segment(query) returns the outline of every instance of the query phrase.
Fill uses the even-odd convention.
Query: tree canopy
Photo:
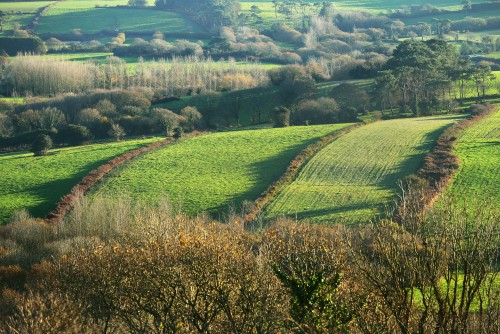
[[[179,11],[191,16],[193,20],[197,22],[204,27],[211,30],[217,31],[224,26],[231,26],[236,22],[240,8],[240,4],[239,0],[156,0],[155,4],[158,8]]]

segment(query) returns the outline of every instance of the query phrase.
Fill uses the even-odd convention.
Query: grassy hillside
[[[159,138],[152,139],[123,141],[123,142],[90,145],[84,146],[50,150],[48,156],[40,157],[34,157],[32,153],[23,152],[19,153],[0,154],[0,224],[6,223],[15,211],[26,209],[34,216],[43,216],[53,209],[56,202],[64,195],[80,180],[89,172],[109,160],[126,152],[158,140]]]
[[[18,25],[24,26],[30,23],[33,19],[38,11],[42,8],[53,2],[49,1],[30,1],[28,2],[0,2],[0,11],[4,12],[5,16],[3,18],[3,29],[0,33],[0,35],[10,36],[12,31],[15,24],[20,24]]]
[[[398,188],[398,180],[416,171],[419,167],[422,160],[442,130],[457,120],[456,116],[415,118],[377,122],[355,130],[341,137],[321,151],[308,162],[294,182],[282,190],[266,210],[267,218],[273,218],[285,215],[320,222],[332,222],[339,220],[349,223],[360,222],[383,212],[385,205],[391,205]]]
[[[449,191],[453,198],[459,201],[466,201],[471,202],[485,200],[494,200],[497,206],[500,206],[500,126],[500,109],[497,109],[494,113],[469,128],[459,137],[455,152],[461,161],[458,173],[454,179]]]
[[[284,172],[290,162],[298,152],[321,137],[348,125],[346,124],[238,131],[212,134],[188,139],[177,144],[160,149],[136,160],[111,174],[95,192],[107,196],[130,193],[131,198],[144,199],[152,199],[167,196],[174,202],[181,204],[184,211],[191,214],[204,211],[216,213],[232,204],[239,207],[244,200],[253,200]]]
[[[180,34],[191,33],[204,33],[205,31],[199,26],[181,14],[150,9],[97,8],[95,6],[99,4],[99,1],[86,0],[76,1],[74,0],[61,2],[51,8],[41,19],[36,32],[40,34],[51,32],[52,33],[70,33],[72,29],[80,29],[83,34],[96,33],[102,30],[113,30],[117,29],[121,32],[148,32],[161,31],[167,33],[176,33]],[[126,1],[115,2],[107,5],[111,6],[119,5],[125,5]]]

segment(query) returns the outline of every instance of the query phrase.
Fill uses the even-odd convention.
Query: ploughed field
[[[376,215],[383,214],[386,206],[394,204],[398,189],[398,181],[418,170],[425,156],[433,146],[434,142],[443,130],[458,120],[458,116],[441,116],[410,119],[401,119],[377,122],[364,126],[338,138],[313,157],[301,170],[295,181],[283,188],[265,210],[266,218],[274,218],[285,216],[325,223],[342,222],[348,224],[363,222]]]
[[[211,134],[190,138],[154,151],[127,164],[111,173],[94,192],[94,195],[109,197],[127,195],[134,199],[153,200],[166,197],[185,212],[191,214],[207,211],[213,213],[221,213],[233,205],[238,209],[243,201],[256,199],[271,183],[279,178],[296,155],[302,150],[322,137],[345,127],[351,124],[336,124],[330,125],[290,127],[286,128],[236,131]]]
[[[480,205],[484,201],[489,202],[496,207],[500,206],[500,109],[496,109],[493,113],[465,130],[459,137],[454,152],[458,157],[460,161],[459,171],[456,175],[448,192],[454,200],[461,202],[466,201],[468,205]]]
[[[25,209],[34,216],[41,217],[49,213],[60,198],[68,193],[72,187],[78,183],[87,173],[117,156],[159,140],[162,138],[150,138],[152,139],[130,140],[120,142],[90,145],[50,150],[48,156],[34,157],[32,153],[23,152],[0,154],[0,225],[7,223],[14,212]]]

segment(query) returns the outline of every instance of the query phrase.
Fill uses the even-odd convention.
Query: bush
[[[40,38],[36,37],[0,37],[0,50],[4,50],[9,56],[15,56],[19,53],[25,53],[44,54],[48,51],[44,43]]]
[[[285,107],[281,106],[280,107],[276,107],[274,110],[274,127],[285,127],[289,126],[290,120],[290,110]]]
[[[468,108],[468,112],[469,112],[474,116],[485,113],[486,112],[489,110],[490,110],[491,106],[489,103],[484,103],[480,104],[473,104]]]
[[[111,137],[115,138],[115,140],[120,141],[122,137],[124,137],[126,134],[125,130],[118,124],[112,123],[111,126],[110,130],[108,131],[108,135]]]
[[[42,156],[46,155],[48,150],[52,147],[53,143],[51,139],[48,135],[40,134],[33,143],[31,147],[31,152],[33,152],[35,156]]]
[[[180,114],[182,116],[186,119],[185,125],[184,123],[183,126],[187,131],[191,131],[202,127],[202,114],[198,111],[196,107],[188,106],[181,109]]]
[[[80,125],[70,124],[65,128],[61,129],[58,134],[58,138],[60,142],[64,143],[68,143],[70,145],[75,146],[82,145],[88,142],[94,138],[92,134],[87,127]]]
[[[306,100],[299,103],[295,109],[291,116],[292,124],[296,125],[313,124],[323,124],[336,123],[340,121],[339,116],[339,107],[335,100],[330,98],[321,98],[316,100]]]

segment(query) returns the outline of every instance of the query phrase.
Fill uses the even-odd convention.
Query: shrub
[[[41,39],[37,37],[0,37],[0,50],[4,50],[9,56],[15,56],[19,53],[26,53],[43,54],[47,52],[47,48]]]
[[[289,126],[290,120],[290,111],[287,107],[279,106],[281,107],[276,107],[274,110],[274,127],[285,127]]]
[[[107,99],[102,99],[104,100],[99,100],[95,106],[95,110],[96,108],[102,115],[110,117],[117,115],[116,108],[114,104],[109,100]]]
[[[330,98],[321,98],[316,100],[306,100],[299,103],[295,108],[291,116],[292,124],[296,125],[311,124],[326,124],[339,122],[339,107],[335,100]]]
[[[108,135],[114,138],[118,141],[120,141],[122,137],[124,137],[126,134],[125,130],[118,124],[112,123],[111,126],[110,130],[108,131]]]
[[[184,134],[184,132],[182,128],[180,127],[176,127],[175,129],[174,127],[173,134],[173,138],[175,138],[177,140],[181,138]]]
[[[485,103],[481,104],[472,104],[468,109],[469,112],[474,116],[487,112],[491,107],[489,103]]]
[[[58,134],[58,138],[60,142],[67,143],[74,146],[82,145],[88,142],[94,137],[87,127],[81,125],[69,124],[68,126],[60,130]]]
[[[182,115],[186,120],[185,124],[183,124],[184,127],[187,131],[191,131],[195,129],[201,128],[202,124],[202,114],[198,111],[196,107],[188,106],[181,109],[180,113],[181,117]]]
[[[52,147],[53,143],[51,139],[48,135],[40,134],[33,143],[31,147],[31,152],[33,152],[35,156],[42,156],[46,155],[48,150]]]

